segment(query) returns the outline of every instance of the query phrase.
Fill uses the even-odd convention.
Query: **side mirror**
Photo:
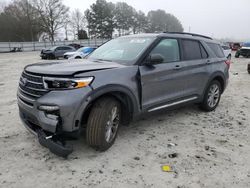
[[[160,64],[161,63],[164,61],[164,57],[162,55],[158,54],[152,54],[151,56],[150,54],[146,60],[145,64],[148,65]]]

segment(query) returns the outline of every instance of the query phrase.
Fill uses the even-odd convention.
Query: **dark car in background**
[[[76,43],[72,43],[72,44],[67,45],[75,48],[76,49],[80,49],[78,48],[85,47],[81,45]]]
[[[240,48],[241,48],[241,44],[239,43],[231,43],[230,46],[231,50],[236,51]]]
[[[40,56],[43,59],[57,59],[61,57],[63,57],[63,55],[67,52],[73,52],[77,50],[73,47],[69,46],[53,46],[55,47],[50,47],[52,48],[42,50]]]
[[[250,56],[250,42],[245,42],[247,43],[243,43],[242,47],[239,49],[237,51],[235,55],[236,58],[239,58],[241,56],[249,58]]]

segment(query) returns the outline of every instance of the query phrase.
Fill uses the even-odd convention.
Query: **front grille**
[[[38,76],[30,73],[28,73],[24,71],[21,76],[20,78],[19,85],[19,90],[21,93],[22,94],[30,98],[35,99],[39,98],[48,92],[49,91],[45,89],[43,84],[43,80],[42,76]]]

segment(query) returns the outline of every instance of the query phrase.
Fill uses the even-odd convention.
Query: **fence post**
[[[35,42],[33,42],[33,51],[35,51]]]
[[[11,47],[10,40],[8,43],[9,47],[9,51],[11,51]]]

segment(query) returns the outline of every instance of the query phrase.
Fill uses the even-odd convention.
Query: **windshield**
[[[250,47],[250,43],[245,43],[244,42],[243,47]]]
[[[83,47],[77,50],[79,52],[86,53],[90,53],[95,49],[91,47]]]
[[[56,46],[50,48],[47,50],[51,50],[52,51],[56,49],[58,47]]]
[[[147,47],[153,42],[155,38],[153,37],[127,37],[125,38],[120,38],[112,40],[106,43],[95,50],[89,57],[89,59],[95,60],[106,61],[113,61],[124,64],[129,65],[133,65]]]

